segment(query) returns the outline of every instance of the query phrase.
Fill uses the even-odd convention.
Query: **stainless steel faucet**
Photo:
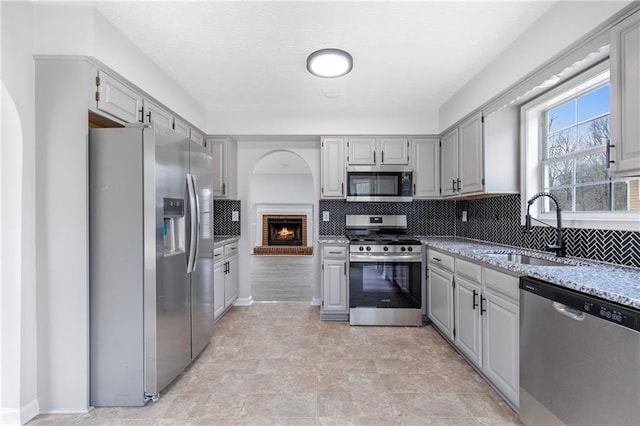
[[[547,197],[553,200],[556,206],[556,210],[557,220],[556,224],[557,232],[557,238],[555,244],[546,244],[545,249],[549,251],[554,251],[558,257],[565,257],[565,247],[563,241],[563,233],[561,211],[560,203],[555,196],[547,192],[539,192],[529,199],[527,203],[527,212],[525,217],[526,221],[525,226],[525,232],[530,233],[532,232],[532,227],[531,222],[532,218],[530,214],[530,208],[534,201],[543,196]]]

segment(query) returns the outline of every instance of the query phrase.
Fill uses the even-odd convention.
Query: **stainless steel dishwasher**
[[[567,424],[572,425],[640,425],[640,311],[625,307],[532,278],[520,277],[520,418],[527,425]]]

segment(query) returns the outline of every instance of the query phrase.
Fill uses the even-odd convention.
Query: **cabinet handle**
[[[342,252],[338,251],[329,251],[330,254],[342,254]]]
[[[139,112],[140,115],[139,122],[142,123],[144,122],[144,107],[143,107],[141,108],[140,108],[138,112]]]
[[[455,192],[456,192],[456,180],[454,179],[452,179],[452,191]]]
[[[472,309],[475,310],[478,305],[477,301],[478,293],[476,290],[473,290],[473,296]]]
[[[376,161],[376,153],[374,150],[373,157],[373,162],[375,165]]]
[[[222,183],[222,194],[225,195],[226,195],[226,184],[224,183]]]
[[[484,308],[484,303],[486,300],[487,299],[482,296],[480,296],[480,315],[482,315],[485,311],[486,313],[486,308]]]
[[[413,194],[416,195],[416,185],[414,182],[413,187]]]
[[[460,191],[461,189],[461,181],[458,177],[457,182],[457,191]]]
[[[615,147],[616,146],[611,144],[609,139],[607,139],[606,144],[606,149],[605,153],[606,159],[606,164],[611,164],[615,163],[615,160],[611,160],[610,151],[611,147]]]
[[[151,119],[151,112],[150,110],[147,114],[147,117],[148,121],[146,122],[150,123],[152,122]]]
[[[441,262],[441,258],[435,257],[432,258],[432,259],[438,262]]]
[[[381,164],[384,164],[384,151],[381,151]]]
[[[341,185],[341,194],[344,195],[344,182],[342,182]]]

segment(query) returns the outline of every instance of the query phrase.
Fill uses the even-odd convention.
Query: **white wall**
[[[35,9],[37,26],[35,53],[42,55],[82,55],[94,57],[155,98],[201,130],[206,131],[206,110],[196,100],[166,74],[166,72],[151,60],[116,28],[91,6],[39,4]]]
[[[266,203],[285,204],[289,203],[300,204],[311,204],[315,201],[313,198],[314,193],[313,188],[314,183],[311,173],[307,174],[254,174],[251,183],[251,189],[252,201],[254,204],[261,203]],[[300,161],[304,161],[301,157]]]
[[[568,47],[630,3],[630,1],[560,1],[553,6],[537,21],[494,60],[443,105],[440,109],[439,130],[444,130],[512,85]]]
[[[306,162],[310,171],[311,181],[304,184],[294,184],[289,188],[299,190],[307,189],[308,194],[304,199],[308,200],[308,204],[312,204],[315,216],[313,220],[317,224],[318,201],[320,197],[320,140],[309,141],[307,137],[297,140],[294,136],[281,141],[262,141],[238,142],[238,164],[237,168],[238,196],[242,201],[241,210],[241,236],[239,244],[239,259],[240,265],[250,265],[252,244],[255,240],[255,230],[257,229],[255,203],[266,203],[268,199],[256,197],[253,185],[260,186],[264,183],[256,183],[263,175],[253,175],[253,170],[260,161],[270,153],[281,150],[288,151],[299,156],[301,160]],[[240,285],[239,298],[243,303],[252,299],[251,291],[250,270],[241,266],[239,278]],[[314,263],[319,271],[318,238],[318,227],[314,226],[313,244],[314,248]],[[320,286],[319,277],[317,277],[313,287],[313,298],[317,301],[320,296]],[[283,196],[281,201],[286,203],[287,198]],[[272,203],[277,201],[270,200],[267,202]],[[271,179],[279,180],[280,178],[275,177]]]
[[[1,56],[0,79],[2,83],[2,141],[1,154],[2,188],[0,192],[2,207],[2,227],[5,231],[2,236],[2,255],[0,259],[0,268],[2,272],[0,307],[2,318],[2,332],[0,340],[0,376],[2,380],[0,394],[0,424],[25,423],[38,413],[36,351],[36,334],[35,185],[35,129],[34,106],[34,68],[32,56],[34,45],[34,9],[31,3],[2,2],[0,6],[1,14]]]

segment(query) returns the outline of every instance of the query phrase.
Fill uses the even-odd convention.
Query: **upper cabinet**
[[[207,137],[205,144],[212,152],[214,163],[214,183],[213,192],[215,198],[232,199],[237,199],[237,177],[236,173],[237,153],[237,145],[235,140],[228,136]]]
[[[102,71],[97,71],[95,99],[97,111],[104,113],[125,123],[131,123],[140,121],[139,115],[143,100],[141,96],[129,87],[112,77]]]
[[[211,147],[206,144],[205,134],[194,128],[192,128],[190,132],[190,140],[199,144],[207,148],[211,151]]]
[[[185,122],[178,118],[174,118],[173,121],[173,126],[174,130],[182,135],[187,137],[190,138],[191,132],[192,132],[190,126]]]
[[[152,102],[145,99],[143,102],[143,107],[142,111],[143,115],[143,122],[148,124],[155,123],[159,124],[169,129],[173,128],[173,115],[168,111],[164,109],[160,106]]]
[[[440,183],[443,197],[480,195],[484,194],[517,193],[519,189],[519,117],[517,108],[506,108],[491,114],[486,120],[480,112],[468,118],[442,136],[440,153],[441,157]]]
[[[632,176],[640,175],[640,111],[640,10],[612,28],[610,33],[611,95],[611,136],[610,169],[612,173],[617,175]]]
[[[439,190],[440,186],[440,146],[439,148],[440,141],[438,137],[415,137],[411,139],[411,165],[413,169],[413,181],[414,183],[413,194],[415,198],[432,198],[440,196]]]
[[[406,137],[349,137],[347,140],[347,165],[409,165],[409,139]]]
[[[341,137],[321,137],[321,198],[345,198],[345,190],[344,186],[345,176],[345,138]]]

